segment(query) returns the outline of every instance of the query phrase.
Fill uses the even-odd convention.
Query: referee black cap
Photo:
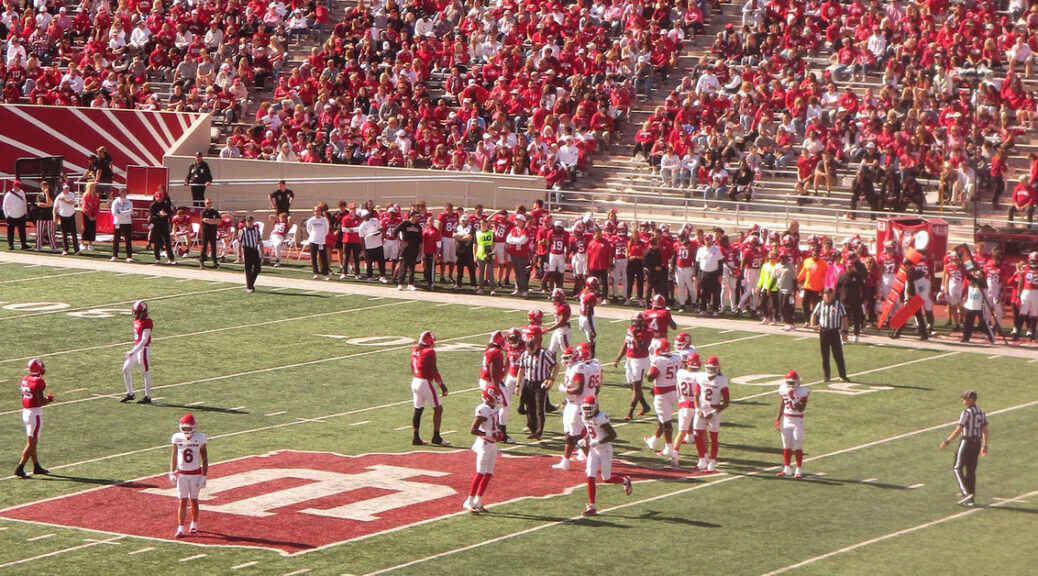
[[[965,399],[966,398],[977,400],[977,392],[972,390],[966,390],[961,396],[961,398]]]

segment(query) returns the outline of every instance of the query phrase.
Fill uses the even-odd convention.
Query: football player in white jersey
[[[587,431],[587,435],[582,441],[582,448],[588,451],[586,466],[588,497],[588,503],[583,515],[588,516],[597,515],[596,500],[596,476],[600,473],[605,483],[622,484],[627,495],[632,494],[632,485],[629,476],[612,476],[612,460],[613,450],[612,443],[617,436],[607,414],[599,409],[597,397],[593,395],[586,395],[581,403],[581,410],[583,423]]]
[[[576,350],[580,360],[583,365],[581,369],[585,377],[585,389],[588,394],[593,393],[597,396],[601,391],[603,380],[602,368],[599,360],[593,357],[593,349],[591,343],[585,342],[577,346]]]
[[[145,396],[137,403],[144,404],[151,404],[150,394],[152,381],[150,371],[150,345],[152,338],[153,322],[148,313],[148,303],[140,299],[132,304],[134,340],[134,347],[125,353],[125,360],[122,368],[127,395],[119,401],[125,403],[134,400],[135,396],[132,383],[131,369],[135,366],[140,365],[143,375]]]
[[[693,423],[695,411],[695,382],[701,374],[702,365],[698,353],[692,352],[684,361],[683,367],[677,375],[678,411],[678,434],[675,440],[671,456],[671,467],[678,467],[680,447],[689,435],[694,435],[693,428]]]
[[[176,485],[179,497],[177,514],[178,526],[175,537],[182,538],[186,536],[184,526],[189,501],[191,510],[190,534],[198,533],[199,504],[198,499],[200,490],[205,487],[208,470],[208,459],[206,434],[196,432],[196,422],[193,414],[187,413],[180,419],[179,432],[173,434],[171,440],[173,446],[170,464],[169,480]]]
[[[784,467],[777,476],[786,476],[793,474],[794,478],[800,478],[802,474],[804,423],[804,411],[806,407],[810,390],[806,387],[800,385],[800,378],[796,370],[790,370],[786,375],[784,383],[780,386],[779,391],[781,400],[775,426],[780,431],[782,438]],[[790,469],[791,459],[795,454],[796,471]]]
[[[475,408],[475,416],[470,431],[476,438],[471,450],[476,453],[476,472],[471,485],[469,494],[463,505],[464,509],[475,514],[486,511],[481,500],[493,474],[498,452],[497,443],[505,439],[505,434],[501,431],[498,418],[504,399],[498,386],[491,385],[484,388],[482,392],[482,402]]]
[[[718,441],[720,421],[720,413],[729,406],[728,378],[722,375],[719,359],[715,356],[710,356],[704,365],[706,371],[700,374],[695,381],[694,400],[695,411],[693,425],[699,460],[697,468],[712,472],[716,472],[716,460],[719,446]],[[709,457],[707,457],[707,439],[706,432],[709,432],[710,446]]]
[[[689,356],[696,352],[696,348],[692,343],[691,335],[686,332],[681,332],[675,337],[673,346],[675,355],[676,353],[681,359],[683,367],[687,364]]]
[[[570,467],[570,458],[578,441],[585,435],[585,429],[581,416],[580,401],[585,392],[585,375],[582,369],[584,365],[578,352],[571,347],[567,347],[563,351],[561,357],[564,369],[564,377],[559,386],[559,391],[565,394],[566,401],[563,411],[562,418],[563,430],[565,438],[564,453],[560,461],[551,468],[568,471]]]
[[[647,375],[648,380],[653,383],[654,409],[657,415],[657,427],[653,435],[645,436],[644,441],[651,450],[655,450],[656,443],[660,436],[664,436],[665,444],[659,455],[669,458],[673,456],[673,430],[672,419],[678,403],[677,396],[677,374],[681,367],[681,360],[679,355],[670,352],[670,345],[668,340],[659,338],[656,342],[656,355],[652,359],[650,368]]]

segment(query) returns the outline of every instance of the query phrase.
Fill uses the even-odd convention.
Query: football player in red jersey
[[[31,459],[34,466],[33,474],[46,474],[49,472],[38,463],[37,447],[39,436],[42,426],[42,407],[54,401],[54,396],[50,394],[43,395],[47,385],[43,378],[45,371],[44,363],[37,358],[33,358],[27,364],[28,374],[21,379],[21,386],[22,416],[27,438],[26,444],[15,472],[16,477],[29,478],[24,469],[25,464]]]
[[[656,294],[650,302],[651,308],[645,311],[645,316],[648,328],[653,332],[653,340],[650,346],[650,353],[655,353],[656,349],[660,342],[668,339],[668,330],[678,328],[667,306],[666,298],[661,294]]]
[[[556,355],[566,348],[570,347],[570,327],[571,307],[566,301],[565,289],[557,287],[552,290],[552,299],[554,306],[554,312],[555,322],[550,326],[544,328],[544,332],[551,332],[548,350]]]
[[[594,311],[596,305],[599,301],[598,289],[600,286],[600,281],[598,277],[588,277],[584,288],[578,297],[578,314],[579,312],[578,325],[579,329],[584,333],[586,341],[590,346],[591,350],[591,355],[594,356],[596,338],[597,334]]]
[[[447,202],[444,207],[444,211],[439,214],[437,220],[442,239],[441,250],[442,254],[439,264],[439,281],[443,283],[448,281],[457,287],[460,282],[460,270],[458,283],[454,279],[454,269],[457,262],[457,249],[454,237],[459,221],[459,214],[455,211],[452,203]],[[447,278],[444,277],[445,267],[447,272]]]
[[[501,390],[504,400],[499,416],[499,421],[504,437],[505,444],[515,444],[514,440],[507,435],[507,425],[510,411],[511,399],[515,396],[518,383],[517,379],[519,368],[519,358],[525,350],[521,337],[521,331],[514,327],[508,330],[504,349],[508,367],[503,386]]]
[[[471,484],[469,495],[463,504],[463,508],[475,514],[486,511],[481,500],[493,475],[498,452],[497,443],[504,440],[506,436],[500,428],[499,415],[506,402],[498,386],[490,385],[482,390],[482,403],[476,407],[474,419],[469,432],[477,437],[471,449],[476,455],[476,471]]]
[[[524,341],[536,340],[539,349],[542,344],[542,339],[544,330],[542,326],[543,318],[543,312],[538,309],[533,309],[528,312],[528,317],[529,323],[522,328],[522,336]]]
[[[547,264],[545,268],[546,275],[550,280],[553,289],[562,289],[566,269],[567,253],[570,242],[570,234],[565,231],[562,220],[555,220],[550,230],[546,230],[543,240],[547,250]]]
[[[505,344],[505,337],[504,332],[497,330],[491,334],[489,343],[483,353],[480,373],[479,376],[479,388],[483,390],[490,386],[494,386],[500,388],[504,384],[505,366],[505,361],[503,348]]]
[[[425,406],[431,404],[433,408],[433,422],[434,432],[432,440],[433,444],[443,446],[451,445],[440,436],[440,428],[442,416],[442,404],[439,396],[433,386],[433,382],[438,383],[444,397],[448,395],[448,390],[436,366],[436,356],[434,348],[435,337],[431,332],[425,331],[419,336],[418,344],[411,348],[411,366],[413,377],[411,384],[414,410],[412,420],[413,436],[412,445],[425,445],[419,434],[421,418]]]
[[[579,220],[574,225],[572,233],[570,237],[569,251],[571,255],[570,259],[570,263],[574,277],[573,291],[572,294],[575,298],[580,294],[584,287],[588,269],[588,256],[587,252],[588,244],[591,239],[591,235],[586,233],[583,221]]]
[[[132,382],[131,369],[135,366],[140,365],[143,375],[145,387],[145,396],[137,403],[144,404],[151,404],[150,394],[152,381],[150,371],[150,346],[152,335],[153,323],[148,314],[148,303],[140,299],[132,305],[134,340],[134,347],[125,353],[125,360],[122,368],[127,395],[119,401],[125,403],[134,400],[135,396]]]
[[[618,366],[619,360],[626,355],[625,373],[627,382],[633,392],[629,411],[625,417],[625,421],[632,419],[635,406],[641,405],[639,416],[646,414],[649,410],[649,406],[644,397],[642,390],[642,383],[649,366],[649,348],[652,338],[652,332],[647,328],[644,313],[638,312],[633,316],[622,346],[614,363],[614,367]]]

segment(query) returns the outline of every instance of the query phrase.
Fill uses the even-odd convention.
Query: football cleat
[[[802,477],[802,473],[800,468],[798,466],[795,470],[794,475],[793,475],[795,479],[798,479]]]
[[[570,463],[569,459],[564,457],[556,464],[551,466],[553,469],[566,471],[570,471]]]
[[[957,504],[962,505],[971,505],[974,501],[975,498],[973,494],[967,494],[959,500],[958,499]]]
[[[707,360],[705,364],[705,369],[708,376],[713,377],[719,375],[721,370],[720,360],[715,356],[710,356]]]
[[[434,334],[429,331],[425,331],[420,334],[418,341],[419,346],[432,347],[435,343],[435,338]]]
[[[642,437],[644,442],[650,450],[655,450],[655,445],[657,440],[657,436],[652,435]]]
[[[45,366],[42,360],[38,358],[33,358],[27,362],[27,371],[32,375],[36,376],[40,376],[44,375],[45,371]]]
[[[707,460],[707,464],[706,471],[709,472],[716,472],[716,461],[711,458]]]
[[[188,440],[192,436],[196,429],[196,421],[194,416],[187,412],[180,420],[179,426],[181,431]]]
[[[141,400],[137,401],[138,404],[152,404],[152,399],[148,396],[144,396]]]
[[[631,480],[629,476],[624,476],[622,480],[623,485],[624,489],[626,495],[631,495],[633,491]]]
[[[36,475],[45,475],[49,474],[49,470],[37,464],[35,466],[34,464],[33,474]]]
[[[686,350],[691,344],[691,339],[690,335],[686,332],[681,332],[675,337],[674,344],[675,349],[679,351]]]
[[[189,533],[193,534],[197,534],[198,532],[198,528],[196,523],[191,521],[189,529]]]
[[[121,403],[127,403],[132,401],[136,398],[134,394],[127,394],[126,396],[121,399],[120,400]]]
[[[185,538],[186,534],[183,528],[183,526],[178,526],[178,528],[175,534],[175,538]]]
[[[691,353],[686,360],[686,366],[690,369],[688,370],[697,371],[701,370],[702,366],[700,357],[698,353]]]
[[[585,510],[581,515],[587,517],[597,515],[597,510],[594,504],[588,504],[585,509]]]
[[[438,446],[447,447],[451,446],[451,443],[448,441],[443,439],[442,437],[437,436],[432,439],[431,443]]]
[[[566,299],[566,295],[565,291],[561,288],[556,287],[552,292],[551,297],[552,301],[559,303],[563,303]]]
[[[541,325],[543,318],[543,312],[538,309],[533,309],[528,312],[528,318],[530,323],[534,325]]]
[[[495,346],[503,347],[505,343],[505,335],[503,331],[497,330],[492,333],[490,337],[489,344]]]
[[[14,475],[23,479],[27,479],[31,477],[25,472],[23,467],[22,466],[18,466],[15,471]]]

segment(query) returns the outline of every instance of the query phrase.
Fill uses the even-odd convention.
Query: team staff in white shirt
[[[19,234],[22,250],[28,250],[26,227],[26,219],[28,206],[26,197],[19,180],[14,180],[11,189],[4,195],[2,205],[7,224],[7,238],[10,251],[14,249],[14,235],[16,228]]]
[[[132,218],[133,206],[131,201],[127,197],[127,190],[123,188],[119,190],[119,196],[111,203],[110,208],[113,224],[113,248],[111,261],[117,261],[119,258],[119,242],[121,237],[125,240],[126,262],[133,262],[132,245],[131,234],[132,236]]]

